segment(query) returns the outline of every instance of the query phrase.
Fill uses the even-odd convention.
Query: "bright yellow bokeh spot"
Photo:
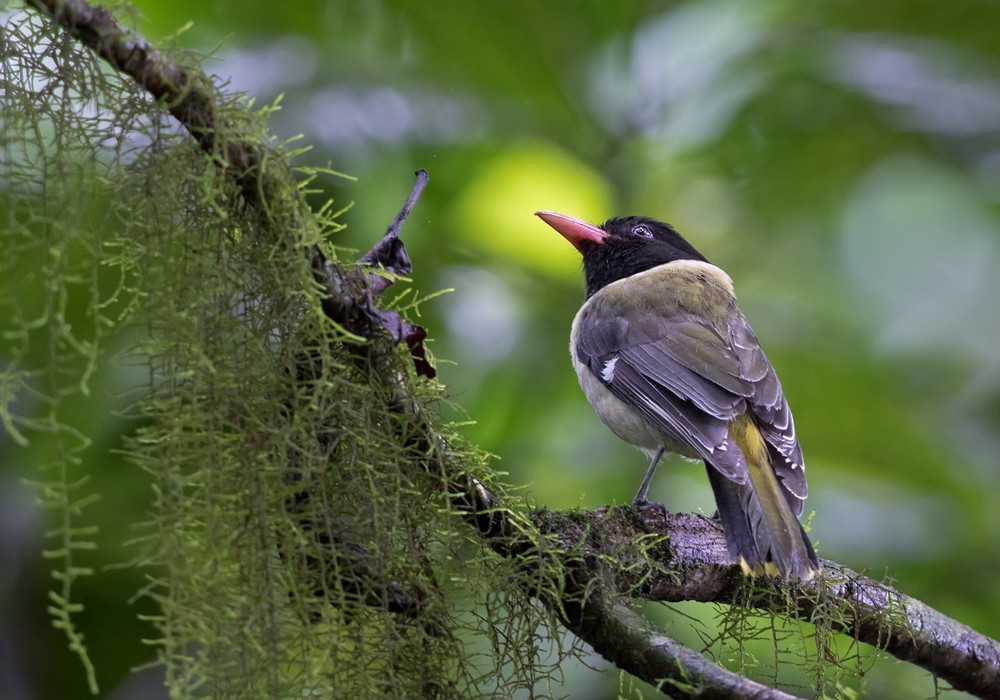
[[[579,255],[569,243],[533,214],[538,210],[552,210],[576,216],[599,224],[612,215],[610,187],[599,173],[563,150],[542,142],[528,142],[511,147],[485,163],[477,176],[464,190],[455,207],[456,224],[464,240],[490,254],[505,257],[522,266],[560,276],[578,275],[581,265]]]

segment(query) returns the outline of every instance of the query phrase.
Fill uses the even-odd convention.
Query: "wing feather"
[[[801,450],[795,434],[791,413],[776,374],[742,312],[734,302],[721,328],[706,320],[679,312],[667,315],[650,315],[648,302],[630,307],[644,310],[632,312],[618,303],[612,313],[600,313],[601,295],[592,298],[578,319],[573,350],[579,362],[587,367],[615,396],[636,410],[672,440],[690,446],[696,454],[727,477],[740,484],[747,482],[746,462],[739,449],[730,449],[728,423],[742,413],[751,412],[767,447],[773,467],[793,511],[800,516],[807,491]],[[606,371],[612,361],[613,372]]]

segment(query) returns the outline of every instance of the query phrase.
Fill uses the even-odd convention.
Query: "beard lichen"
[[[808,587],[780,583],[763,577],[743,577],[731,604],[716,604],[714,619],[695,617],[694,629],[701,640],[701,650],[726,667],[772,686],[794,690],[809,689],[815,697],[848,700],[864,696],[870,671],[880,654],[879,648],[860,644],[852,633],[862,617],[861,613],[843,605],[843,587],[845,583],[839,570],[824,568]],[[871,623],[889,627],[906,619],[902,610],[887,599],[883,612],[885,619]]]
[[[146,476],[153,502],[127,565],[141,569],[149,582],[140,594],[156,603],[151,640],[171,697],[503,697],[544,686],[564,654],[553,620],[522,588],[511,584],[510,567],[497,556],[469,551],[470,526],[453,508],[451,485],[469,475],[504,497],[478,453],[438,414],[444,388],[416,376],[405,350],[390,348],[357,357],[358,339],[323,314],[323,294],[305,251],[317,247],[332,261],[339,256],[329,237],[341,227],[328,205],[313,213],[304,195],[317,170],[291,169],[289,152],[266,131],[270,109],[254,110],[246,99],[215,90],[215,152],[206,154],[140,87],[110,69],[52,25],[17,12],[2,27],[4,104],[0,130],[0,205],[4,215],[4,364],[0,373],[0,423],[17,443],[52,441],[37,481],[42,503],[52,512],[53,619],[83,661],[94,693],[97,679],[75,616],[82,609],[73,584],[93,572],[80,558],[100,541],[90,521],[95,496],[86,485],[99,457],[80,458],[90,436],[63,413],[67,401],[88,397],[95,366],[126,367],[133,432],[118,445]],[[235,143],[251,143],[262,153],[260,179],[267,182],[250,202],[223,155]],[[407,436],[430,430],[450,454],[430,469],[427,443]],[[396,409],[401,386],[420,410],[420,421]]]

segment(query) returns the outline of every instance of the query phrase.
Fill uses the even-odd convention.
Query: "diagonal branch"
[[[626,602],[619,600],[595,607],[588,619],[580,624],[567,623],[568,628],[589,643],[603,656],[640,678],[648,681],[669,697],[694,698],[705,700],[724,698],[728,700],[794,700],[795,696],[768,687],[720,667],[700,654],[682,645],[651,626],[649,620],[632,609]],[[632,668],[626,668],[622,662],[630,664]]]
[[[668,514],[660,524],[637,521],[628,509],[578,513],[529,513],[506,509],[483,485],[461,470],[452,468],[450,450],[402,382],[397,382],[389,408],[410,418],[409,425],[418,427],[400,438],[426,455],[428,469],[444,478],[455,510],[473,527],[484,544],[506,558],[534,551],[558,559],[562,578],[559,598],[536,591],[542,601],[560,615],[565,625],[619,667],[659,687],[669,697],[790,698],[732,673],[650,628],[648,622],[625,605],[624,595],[663,601],[690,600],[734,603],[745,593],[744,581],[727,553],[720,527],[715,521],[695,515]],[[761,587],[751,603],[768,609],[783,609],[786,593],[797,603],[789,614],[808,621],[823,606],[837,606],[844,632],[937,674],[955,687],[985,698],[1000,697],[1000,644],[893,589],[831,562],[825,562],[824,575],[814,582],[790,591],[777,582]],[[122,28],[108,11],[81,0],[26,0],[163,103],[207,153],[218,159],[237,182],[247,203],[265,213],[274,185],[272,171],[262,167],[266,146],[249,138],[230,138],[220,145],[218,137],[228,126],[217,124],[218,103],[214,85],[202,71],[172,63],[145,41]],[[431,377],[433,372],[422,351],[423,330],[376,306],[376,298],[392,282],[382,273],[406,274],[411,268],[397,233],[427,180],[422,171],[408,201],[381,241],[361,261],[367,268],[346,270],[329,261],[315,245],[307,251],[316,278],[326,291],[325,313],[373,345],[407,341],[418,373]],[[635,544],[656,535],[657,546],[643,549]]]
[[[268,207],[305,205],[301,202],[271,202],[273,194],[281,191],[286,173],[280,169],[263,167],[268,155],[266,145],[250,137],[240,137],[238,125],[227,123],[219,108],[220,100],[212,80],[201,70],[170,61],[143,38],[125,29],[106,8],[94,6],[83,0],[27,0],[121,73],[130,77],[153,97],[162,101],[165,107],[192,136],[204,152],[216,159],[239,187],[244,200],[266,219]],[[328,259],[315,244],[306,251],[317,280],[326,290],[324,305],[331,320],[345,324],[344,313],[356,312],[369,323],[361,337],[368,338],[382,329],[388,331],[394,343],[406,342],[419,375],[433,379],[436,372],[427,357],[423,342],[427,334],[422,327],[408,322],[395,312],[377,308],[373,299],[392,283],[385,275],[359,273],[353,269],[346,270]],[[397,234],[427,182],[427,172],[419,171],[413,192],[379,244],[361,262],[397,275],[408,274],[411,263]],[[359,297],[370,303],[356,303]]]
[[[746,580],[728,553],[720,524],[716,520],[693,514],[668,514],[660,523],[645,522],[624,514],[628,509],[605,512],[598,511],[555,518],[550,513],[542,521],[559,534],[559,541],[572,541],[573,532],[593,543],[593,547],[612,559],[619,590],[632,592],[638,597],[661,602],[695,601],[747,605],[773,611],[785,611],[792,617],[811,622],[819,616],[835,620],[832,626],[862,642],[883,650],[904,661],[916,664],[950,683],[954,687],[982,698],[1000,698],[1000,643],[956,621],[892,587],[851,570],[835,562],[824,560],[821,575],[809,583],[792,585],[776,580],[761,579],[748,600]],[[645,553],[628,544],[651,535],[665,538],[661,550]]]
[[[214,154],[221,131],[216,123],[217,101],[213,83],[202,71],[169,61],[147,41],[122,27],[108,9],[90,4],[84,0],[26,0],[29,4],[40,10],[121,73],[128,76],[155,98],[163,101],[166,108],[184,127],[207,153]],[[258,180],[263,149],[248,140],[233,139],[227,142],[223,156],[225,164],[232,169],[248,201],[259,203]]]

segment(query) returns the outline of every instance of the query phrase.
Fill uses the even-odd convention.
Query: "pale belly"
[[[691,458],[700,459],[698,455],[685,443],[666,433],[648,420],[640,413],[618,398],[585,366],[573,359],[579,382],[592,407],[605,425],[619,438],[635,446],[651,457],[662,447],[667,451]]]

